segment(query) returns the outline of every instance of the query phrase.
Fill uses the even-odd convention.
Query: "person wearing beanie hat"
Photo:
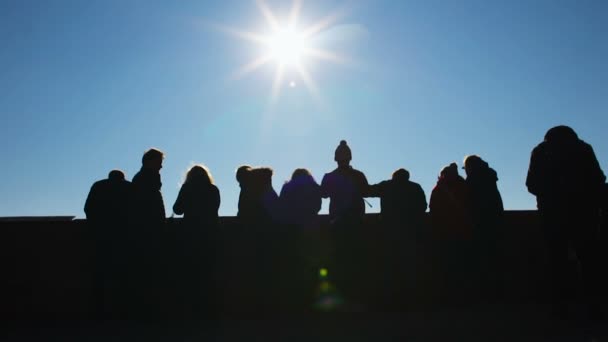
[[[345,140],[341,140],[338,147],[336,148],[334,156],[334,159],[336,162],[341,161],[346,161],[350,162],[352,160],[352,156],[351,151]]]
[[[352,157],[351,149],[345,140],[341,140],[334,154],[334,159],[339,166],[331,172],[324,175],[321,184],[321,190],[323,198],[330,198],[329,216],[332,221],[340,221],[344,220],[349,221],[353,219],[360,220],[365,213],[365,205],[363,197],[366,197],[369,190],[369,185],[366,177],[362,172],[353,168],[350,164]]]

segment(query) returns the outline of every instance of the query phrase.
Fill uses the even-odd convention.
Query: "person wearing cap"
[[[473,231],[473,246],[475,258],[476,281],[483,295],[490,300],[500,294],[500,270],[499,266],[500,254],[500,243],[499,239],[500,227],[504,211],[502,198],[497,186],[498,177],[496,171],[489,167],[488,163],[476,155],[470,155],[465,157],[463,164],[466,175],[466,184],[468,188],[470,214]]]
[[[574,249],[580,264],[580,269],[588,305],[592,315],[600,314],[598,299],[602,286],[599,275],[600,259],[598,241],[599,234],[598,230],[599,214],[601,203],[601,194],[606,178],[598,162],[592,147],[578,137],[572,128],[563,125],[551,128],[546,133],[543,141],[532,150],[526,183],[529,192],[536,196],[538,208],[544,232],[551,265],[551,292],[555,313],[561,315],[567,313],[567,300],[570,295],[567,284],[574,275],[569,274],[569,248]]]
[[[351,151],[346,141],[342,140],[335,151],[334,158],[338,165],[336,169],[331,172],[324,175],[321,184],[321,192],[323,198],[330,198],[329,216],[332,221],[341,221],[360,220],[365,213],[365,206],[364,199],[367,195],[369,190],[369,185],[366,177],[362,172],[353,168],[350,164],[352,157]]]

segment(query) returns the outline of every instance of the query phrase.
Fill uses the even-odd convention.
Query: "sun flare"
[[[299,79],[316,100],[320,100],[318,88],[306,66],[306,62],[313,59],[330,61],[339,64],[345,60],[336,54],[323,48],[315,47],[312,43],[314,37],[323,31],[331,27],[339,17],[337,13],[325,17],[309,26],[297,29],[301,6],[301,0],[294,0],[289,15],[285,18],[277,18],[267,5],[264,0],[257,0],[256,4],[269,27],[268,34],[261,34],[249,31],[242,31],[229,28],[223,28],[226,32],[237,37],[260,45],[264,47],[264,53],[239,68],[232,77],[240,78],[270,63],[276,64],[276,70],[270,96],[271,104],[277,101],[282,87],[294,88],[296,83],[293,79],[286,83],[284,79],[286,73],[295,73]]]
[[[283,65],[292,66],[300,64],[307,48],[307,42],[304,36],[300,33],[292,29],[287,29],[285,30],[281,30],[269,36],[268,41],[269,52],[273,59],[277,61],[278,63]]]

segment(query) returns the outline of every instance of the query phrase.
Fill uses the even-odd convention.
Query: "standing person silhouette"
[[[188,313],[199,315],[207,313],[213,317],[216,311],[216,299],[218,295],[217,246],[219,242],[217,229],[218,225],[218,211],[220,204],[220,192],[214,184],[212,176],[206,167],[202,165],[196,165],[190,168],[173,207],[173,211],[179,215],[184,215],[181,227],[176,233],[176,254],[177,258],[173,269],[176,276],[174,280],[176,294],[178,294],[183,308]]]
[[[219,190],[214,184],[213,179],[207,168],[201,165],[194,165],[187,173],[186,179],[181,188],[177,198],[173,206],[173,211],[179,215],[184,215],[184,222],[189,228],[208,229],[216,229],[218,221],[218,211],[220,204],[220,194]]]
[[[573,284],[573,274],[569,274],[568,250],[574,250],[579,261],[585,295],[591,316],[601,315],[598,297],[602,287],[600,283],[599,268],[600,258],[598,240],[599,211],[601,204],[601,194],[606,178],[590,145],[579,139],[574,130],[567,126],[557,126],[548,130],[543,141],[532,150],[526,183],[529,192],[535,195],[544,230],[551,266],[551,297],[556,315],[567,314],[567,303],[574,293],[568,284]]]
[[[134,202],[133,215],[138,224],[142,224],[151,228],[157,228],[165,223],[166,216],[163,198],[160,190],[162,186],[160,172],[163,163],[164,155],[160,150],[152,148],[145,152],[142,158],[142,166],[139,172],[133,178],[132,182],[134,193]]]
[[[124,173],[119,170],[112,170],[106,179],[95,182],[91,188],[86,201],[84,209],[94,244],[95,276],[95,287],[97,291],[95,295],[98,306],[98,311],[102,316],[118,314],[120,310],[120,305],[123,300],[124,289],[126,285],[126,269],[124,269],[124,261],[126,249],[124,233],[128,222],[131,193],[131,183],[125,179]]]
[[[367,254],[363,240],[362,223],[365,212],[364,197],[368,195],[369,185],[364,173],[353,168],[350,164],[352,157],[351,151],[346,141],[342,140],[335,151],[334,158],[338,165],[336,169],[324,175],[321,184],[321,194],[323,198],[330,198],[329,215],[331,225],[330,229],[331,241],[333,245],[333,259],[335,263],[335,275],[337,286],[341,288],[347,300],[351,300],[352,305],[360,305],[361,299],[370,288],[366,282],[371,282],[365,270],[371,268],[370,259]]]
[[[392,227],[408,228],[413,236],[415,232],[422,222],[427,206],[426,196],[421,186],[417,183],[410,181],[410,172],[402,168],[393,172],[391,179],[370,186],[369,197],[380,197],[381,211],[381,217],[384,225],[388,225]]]
[[[472,229],[469,206],[469,194],[466,182],[458,173],[458,167],[456,163],[451,163],[440,171],[437,183],[431,193],[429,206],[431,219],[436,261],[439,271],[439,279],[435,282],[440,288],[442,300],[450,302],[466,301],[471,294],[472,260],[471,252],[472,248]]]
[[[303,168],[299,168],[294,171],[290,180],[282,186],[279,197],[282,221],[287,224],[295,225],[301,228],[314,228],[318,225],[317,218],[317,214],[321,208],[322,201],[320,187],[315,180],[309,170]]]
[[[335,150],[334,159],[339,166],[331,172],[324,175],[321,184],[321,192],[323,198],[330,198],[330,202],[329,215],[332,222],[339,225],[360,222],[365,213],[365,206],[364,199],[367,195],[369,190],[369,185],[366,177],[362,172],[353,168],[350,164],[352,157],[351,151],[346,141],[342,140],[339,145]]]
[[[475,258],[476,279],[481,293],[488,299],[496,299],[500,296],[502,280],[500,263],[501,257],[500,228],[504,211],[503,202],[497,186],[498,177],[496,171],[490,167],[483,159],[476,155],[470,155],[464,158],[463,168],[466,173],[466,183],[468,188],[470,217],[473,231],[473,246]]]
[[[145,152],[142,158],[142,166],[139,172],[134,176],[132,181],[133,193],[131,227],[129,241],[131,247],[131,264],[132,290],[135,309],[137,314],[150,315],[159,314],[154,310],[158,307],[153,304],[154,299],[164,287],[166,269],[162,268],[164,259],[161,255],[163,238],[162,233],[166,218],[165,209],[161,189],[162,185],[160,176],[164,155],[160,150],[152,148]]]
[[[425,194],[421,186],[417,183],[410,181],[410,173],[405,169],[401,168],[393,172],[391,179],[370,186],[369,197],[380,197],[381,213],[381,229],[376,229],[376,235],[381,238],[383,248],[378,253],[381,257],[378,267],[377,277],[383,284],[383,291],[378,295],[389,305],[404,305],[404,301],[411,301],[415,299],[414,293],[418,293],[418,285],[422,284],[419,271],[425,263],[425,252],[423,234],[423,220],[427,205]]]

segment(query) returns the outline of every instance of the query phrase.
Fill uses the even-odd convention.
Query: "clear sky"
[[[235,215],[239,188],[233,175],[238,164],[271,166],[275,171],[273,182],[277,193],[295,167],[309,167],[318,181],[335,167],[333,152],[341,138],[347,140],[353,151],[353,166],[364,172],[371,184],[389,178],[394,169],[405,166],[423,187],[428,197],[441,167],[468,154],[479,154],[499,172],[499,186],[507,209],[532,209],[536,203],[524,186],[531,148],[541,141],[547,129],[558,124],[570,124],[593,147],[604,170],[608,170],[608,114],[608,1],[486,1],[422,1],[303,1],[300,14],[301,25],[310,24],[333,13],[343,14],[317,35],[317,43],[349,59],[348,64],[322,60],[305,62],[319,94],[314,97],[296,72],[287,69],[276,102],[268,104],[277,63],[271,62],[244,76],[233,77],[237,69],[260,55],[260,46],[226,33],[220,27],[259,32],[268,31],[268,26],[254,1],[146,1],[142,0],[66,1],[0,0],[0,176],[0,216],[37,215],[84,215],[82,207],[90,186],[114,168],[124,169],[129,179],[139,170],[142,152],[153,146],[167,153],[162,173],[162,189],[168,216],[186,169],[197,161],[209,167],[222,194],[221,215]],[[268,5],[279,19],[287,15],[289,3],[269,0]],[[379,211],[377,199],[368,211]]]

